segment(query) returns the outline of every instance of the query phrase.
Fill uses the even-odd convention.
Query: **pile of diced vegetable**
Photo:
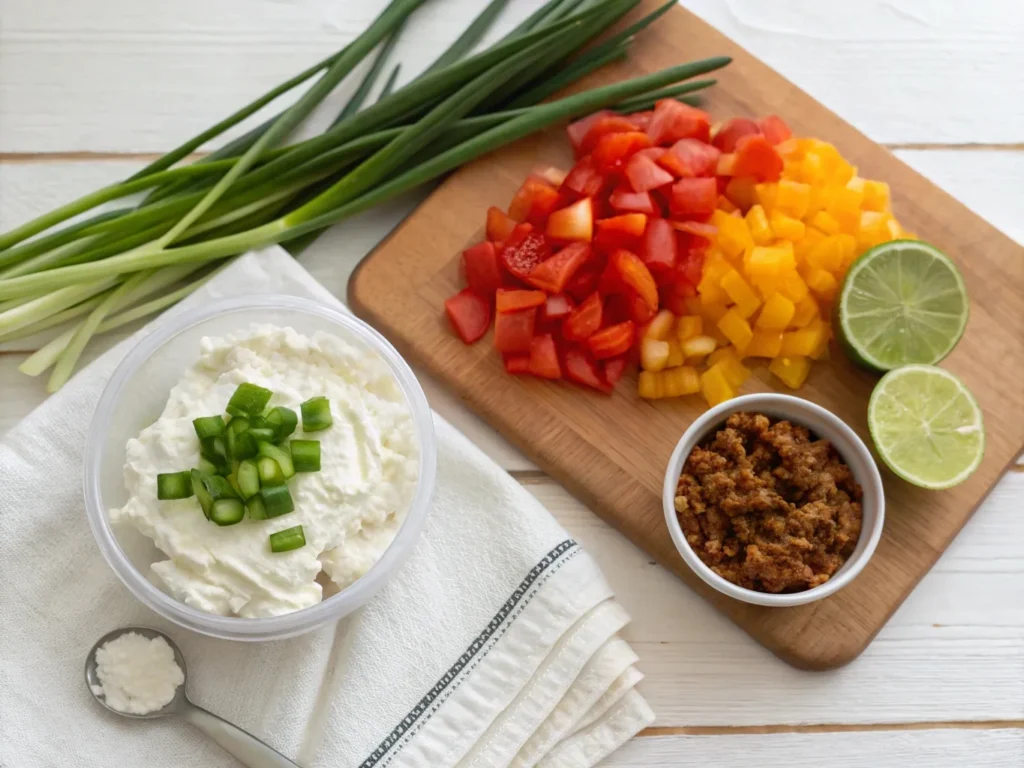
[[[267,408],[273,394],[271,390],[247,382],[239,385],[226,407],[227,420],[220,414],[196,418],[192,421],[201,448],[198,468],[157,475],[157,499],[172,500],[196,497],[207,519],[220,527],[242,522],[246,512],[253,521],[277,517],[294,511],[295,507],[287,482],[298,472],[316,472],[321,470],[320,441],[288,439],[298,426],[299,417],[294,410],[281,406]],[[315,397],[300,404],[303,432],[327,430],[333,423],[329,400],[325,397]],[[289,551],[306,545],[302,525],[269,534],[270,547],[273,552]]]
[[[654,110],[625,115],[603,110],[568,126],[568,132],[577,160],[568,174],[552,167],[539,169],[525,180],[506,211],[491,206],[486,215],[486,239],[463,252],[462,265],[467,287],[444,302],[447,316],[457,335],[466,343],[478,342],[494,325],[494,343],[508,372],[569,381],[608,393],[632,362],[640,362],[639,396],[654,399],[700,393],[712,405],[734,396],[749,374],[744,358],[771,358],[770,371],[791,388],[803,384],[813,360],[828,355],[830,304],[851,261],[870,246],[906,235],[890,213],[888,185],[860,178],[832,145],[813,139],[794,139],[784,121],[773,115],[758,121],[734,118],[713,131],[709,114],[677,100],[658,100]]]

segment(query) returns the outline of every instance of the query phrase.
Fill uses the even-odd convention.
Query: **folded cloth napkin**
[[[188,693],[198,703],[239,724],[304,766],[422,768],[505,766],[558,768],[594,765],[653,720],[651,711],[637,691],[637,657],[617,633],[629,620],[593,561],[530,495],[451,426],[435,415],[439,452],[436,492],[429,520],[410,560],[365,608],[337,624],[287,641],[257,644],[214,640],[170,625],[136,601],[103,561],[87,526],[82,501],[82,456],[86,430],[102,388],[117,364],[147,328],[98,359],[0,440],[0,766],[7,768],[111,766],[232,766],[238,763],[189,726],[172,718],[137,723],[108,713],[92,700],[83,680],[83,659],[94,641],[109,630],[132,623],[160,627],[178,642],[188,662]],[[288,293],[339,304],[282,250],[275,248],[244,256],[172,312],[232,294]]]

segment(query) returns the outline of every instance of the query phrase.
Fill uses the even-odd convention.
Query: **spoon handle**
[[[231,754],[249,768],[300,768],[295,763],[244,730],[216,715],[187,701],[181,713],[187,721],[204,732],[220,746]]]

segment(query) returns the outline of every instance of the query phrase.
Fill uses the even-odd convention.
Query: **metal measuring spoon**
[[[298,765],[247,732],[214,714],[192,703],[187,697],[185,681],[178,687],[172,701],[159,710],[145,714],[126,713],[109,706],[102,695],[95,692],[101,687],[97,672],[96,652],[103,645],[126,633],[134,632],[151,639],[162,637],[173,650],[175,660],[187,679],[187,672],[184,658],[180,650],[170,637],[156,630],[144,627],[126,627],[112,631],[100,638],[88,653],[85,666],[85,680],[89,690],[100,704],[110,711],[122,716],[135,719],[149,719],[171,715],[178,715],[205,733],[224,749],[250,768],[299,768]]]

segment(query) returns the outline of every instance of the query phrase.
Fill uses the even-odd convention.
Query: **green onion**
[[[225,478],[237,496],[242,497],[242,493],[237,478],[237,469],[233,469],[233,471],[229,474]]]
[[[191,483],[191,473],[188,469],[177,473],[162,473],[157,475],[157,496],[158,500],[186,499],[194,495]]]
[[[265,509],[267,518],[271,518],[290,513],[294,510],[294,503],[287,485],[276,485],[262,488],[260,492]]]
[[[284,407],[278,406],[266,413],[264,417],[266,424],[274,430],[273,442],[279,442],[292,434],[296,428],[298,423],[298,416],[294,410]]]
[[[273,428],[267,427],[250,427],[248,434],[254,438],[258,442],[272,442],[276,441],[276,432]]]
[[[333,424],[329,400],[323,396],[311,398],[300,405],[304,432],[320,431],[328,428]]]
[[[246,382],[240,385],[232,395],[226,408],[226,412],[233,416],[251,416],[260,415],[263,411],[273,394],[271,390]]]
[[[244,503],[248,512],[250,520],[263,520],[267,518],[265,506],[261,495],[258,493],[250,498]]]
[[[219,436],[224,434],[226,426],[223,417],[219,415],[205,417],[200,417],[193,420],[194,428],[198,438],[202,440],[206,438]]]
[[[198,471],[204,474],[217,474],[219,470],[219,466],[204,457],[201,456],[198,462]]]
[[[267,456],[263,456],[258,459],[256,463],[258,475],[258,484],[263,487],[277,486],[286,484],[286,479],[278,462]]]
[[[198,470],[191,470],[190,477],[193,492],[198,500],[205,515],[209,520],[212,513],[214,502],[220,499],[230,498],[234,495],[234,491],[223,477],[203,473]]]
[[[306,543],[302,526],[300,525],[270,534],[269,539],[271,551],[275,553],[290,551],[303,547]]]
[[[259,470],[256,461],[247,459],[240,462],[236,474],[238,489],[242,498],[247,500],[259,493],[261,487]]]
[[[221,468],[226,467],[228,463],[229,456],[224,436],[214,436],[200,440],[200,455]]]
[[[245,511],[245,507],[243,503],[240,499],[235,499],[225,498],[214,501],[209,519],[216,524],[220,526],[225,526],[237,524],[243,519]]]
[[[320,441],[314,440],[291,440],[290,445],[291,456],[296,472],[316,472],[321,470],[321,452]]]
[[[280,468],[286,480],[294,476],[295,472],[290,453],[287,449],[270,443],[262,442],[258,444],[258,452],[261,457],[266,457],[274,460],[280,467]]]
[[[256,456],[258,448],[256,439],[249,432],[249,421],[244,417],[236,416],[227,424],[226,445],[228,455],[231,459],[240,460]]]

